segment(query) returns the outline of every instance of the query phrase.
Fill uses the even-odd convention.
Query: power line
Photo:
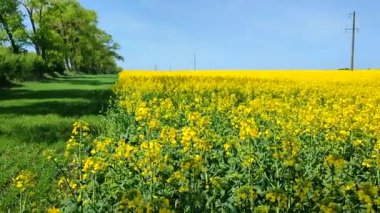
[[[352,31],[352,35],[351,50],[351,67],[350,67],[353,72],[354,68],[355,52],[355,34],[357,30],[358,32],[358,28],[356,28],[356,13],[354,10],[352,14],[349,15],[352,15],[353,19],[353,23],[352,28],[346,28],[346,31]]]

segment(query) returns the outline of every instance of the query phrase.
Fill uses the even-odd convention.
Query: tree
[[[17,2],[21,5],[22,5],[26,12],[31,25],[31,31],[28,36],[32,43],[34,47],[37,54],[41,56],[45,61],[46,59],[46,53],[45,30],[40,26],[43,26],[44,20],[44,12],[50,4],[49,0],[17,0]]]
[[[26,44],[26,38],[25,27],[22,22],[23,18],[22,14],[19,9],[19,5],[17,1],[13,0],[0,0],[0,30],[5,32],[6,36],[4,41],[10,43],[13,51],[13,53],[20,53],[22,49],[22,46]],[[3,38],[4,40],[4,35]]]
[[[116,60],[124,60],[117,52],[119,45],[113,41],[112,36],[108,34],[98,27],[98,19],[97,15],[94,11],[83,8],[77,0],[1,0],[0,5],[0,44],[10,44],[14,53],[20,53],[24,47],[31,46],[35,49],[36,54],[42,58],[48,67],[52,70],[64,72],[64,69],[89,73],[115,72],[117,68]],[[29,30],[23,24],[23,18],[31,24]]]
[[[48,17],[46,23],[49,29],[52,29],[60,36],[62,51],[66,68],[70,70],[93,73],[100,73],[102,68],[105,68],[104,64],[108,64],[108,68],[113,60],[115,69],[116,67],[116,59],[119,60],[123,58],[116,53],[116,52],[119,47],[118,44],[114,43],[111,36],[97,27],[98,19],[95,12],[84,8],[75,0],[65,0],[63,1],[55,2],[48,11]]]

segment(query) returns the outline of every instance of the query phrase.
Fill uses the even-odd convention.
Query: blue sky
[[[120,62],[121,66],[127,69],[154,69],[155,65],[159,69],[168,70],[171,63],[172,69],[193,69],[193,53],[197,55],[197,68],[202,69],[335,69],[345,67],[349,67],[351,34],[345,32],[345,28],[351,27],[352,23],[349,14],[355,9],[357,13],[357,24],[361,31],[357,34],[356,57],[356,68],[380,68],[380,1],[374,0],[196,0],[79,0],[85,8],[94,10],[98,13],[100,26],[113,36],[114,40],[121,45],[120,54],[125,57],[125,62]]]

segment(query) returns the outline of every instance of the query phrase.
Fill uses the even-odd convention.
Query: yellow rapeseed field
[[[378,212],[380,205],[380,71],[181,71],[175,72],[123,71],[113,89],[116,95],[107,114],[103,133],[96,135],[89,133],[88,124],[76,123],[66,154],[70,171],[59,181],[63,197],[71,201],[64,203],[63,208],[74,207],[84,210],[99,209],[103,211],[140,212],[289,212],[328,212],[357,211]]]

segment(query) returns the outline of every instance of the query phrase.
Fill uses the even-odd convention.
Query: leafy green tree
[[[62,51],[61,50],[63,45],[59,37],[59,35],[49,24],[51,16],[49,14],[53,6],[61,1],[47,0],[17,0],[20,5],[22,5],[30,23],[31,29],[28,30],[28,37],[37,54],[37,55],[41,56],[51,70],[63,72],[65,68],[64,68]]]
[[[46,11],[50,4],[49,0],[17,0],[18,3],[23,7],[26,12],[26,17],[27,15],[29,22],[30,20],[31,29],[28,35],[29,38],[36,51],[37,55],[40,55],[45,61],[46,59],[46,45],[47,47],[46,40],[46,29],[40,28],[43,27],[44,19],[44,15],[45,9]]]
[[[117,52],[119,45],[113,41],[112,36],[108,34],[103,30],[98,27],[98,18],[96,12],[83,8],[77,0],[1,0],[0,5],[0,45],[5,45],[10,44],[13,53],[20,53],[25,47],[30,46],[34,48],[37,55],[42,58],[44,62],[50,70],[59,71],[68,70],[94,74],[108,72],[106,73],[118,71],[116,60],[124,60]],[[22,22],[29,22],[28,29]]]
[[[110,35],[97,27],[98,18],[95,12],[84,8],[75,0],[65,0],[63,1],[56,1],[48,11],[46,24],[48,29],[53,29],[60,37],[61,49],[64,59],[65,67],[69,70],[73,70],[90,73],[99,73],[107,71],[101,69],[112,67],[116,68],[116,60],[120,60],[124,59],[115,52],[119,49],[119,45],[115,43]]]
[[[14,53],[21,53],[22,47],[26,44],[27,40],[25,31],[25,27],[23,24],[23,16],[20,10],[18,2],[14,0],[0,0],[0,31],[2,32],[2,36],[0,36],[0,39],[3,39],[1,43],[9,42]]]

